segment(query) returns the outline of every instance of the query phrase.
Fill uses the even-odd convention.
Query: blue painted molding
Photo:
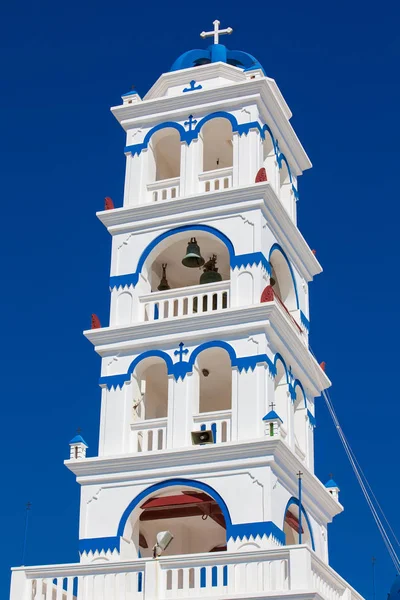
[[[257,121],[239,124],[235,116],[225,111],[217,111],[202,118],[197,124],[195,128],[188,131],[178,122],[170,121],[161,123],[153,127],[146,135],[142,143],[125,146],[124,152],[139,156],[143,149],[147,149],[150,140],[153,134],[162,129],[170,127],[176,129],[179,133],[181,142],[185,142],[189,145],[193,140],[198,138],[201,129],[205,123],[211,119],[220,118],[225,118],[230,121],[232,128],[232,132],[237,132],[240,136],[244,134],[247,135],[250,130],[257,129],[261,137],[264,141],[266,131],[272,139],[274,151],[279,169],[281,169],[284,161],[287,167],[292,190],[297,201],[300,198],[297,190],[293,183],[293,179],[289,163],[286,157],[280,150],[278,141],[273,135],[271,130],[267,124],[261,124]],[[197,90],[201,88],[200,83],[199,86],[191,88],[184,88],[183,92],[187,92]],[[197,83],[193,79],[189,85]]]
[[[302,504],[301,506],[301,510],[302,514],[305,518],[308,528],[310,535],[312,547],[313,550],[315,550],[315,547],[313,533],[309,519],[309,518]],[[298,507],[300,507],[299,501],[297,498],[293,497],[287,502],[286,508],[284,512],[284,521],[285,519],[286,513],[291,505],[294,504]]]
[[[98,551],[99,553],[102,551],[106,552],[109,551],[113,552],[115,550],[120,551],[120,535],[115,537],[89,538],[84,538],[79,540],[79,551],[81,554],[84,553],[94,552]]]
[[[167,370],[168,375],[173,375],[176,380],[184,379],[187,374],[192,372],[194,364],[199,353],[209,348],[216,347],[226,350],[230,357],[232,367],[238,368],[239,372],[253,370],[259,364],[266,363],[271,373],[275,373],[275,366],[266,354],[261,354],[244,357],[237,357],[234,348],[225,341],[215,340],[200,345],[192,351],[187,361],[179,359],[184,358],[180,356],[174,364],[170,355],[163,351],[159,350],[151,350],[143,352],[132,361],[126,373],[100,377],[99,384],[106,385],[108,389],[122,387],[131,377],[137,365],[143,360],[150,357],[158,357],[162,359],[166,362]]]
[[[307,415],[310,423],[315,429],[316,425],[316,419],[314,415],[307,409]]]
[[[310,322],[301,310],[300,311],[300,316],[301,322],[307,331],[310,331]]]
[[[233,540],[246,538],[249,539],[252,535],[253,539],[257,536],[263,537],[264,536],[268,537],[272,535],[284,545],[286,540],[286,537],[283,530],[281,529],[271,521],[266,521],[264,522],[245,523],[232,525],[229,529],[227,527],[227,539],[228,541],[231,537]]]
[[[147,488],[137,495],[129,504],[126,508],[120,520],[118,527],[117,536],[123,536],[126,523],[132,512],[147,496],[165,488],[179,485],[180,486],[194,487],[206,493],[215,500],[218,504],[224,517],[227,528],[232,525],[230,514],[226,504],[222,497],[210,486],[200,481],[182,478],[173,478],[175,479],[164,480]]]
[[[232,269],[254,265],[262,264],[270,275],[270,266],[268,261],[262,252],[258,252],[236,255],[233,244],[229,238],[222,232],[214,227],[201,224],[192,224],[173,228],[161,234],[151,241],[143,251],[138,261],[136,271],[132,273],[110,277],[110,288],[117,288],[131,285],[136,286],[141,272],[146,261],[150,254],[161,242],[170,237],[180,233],[188,232],[203,231],[215,236],[222,241],[228,250],[230,259],[230,265]]]

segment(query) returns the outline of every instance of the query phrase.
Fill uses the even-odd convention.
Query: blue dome
[[[400,574],[398,574],[391,588],[388,596],[388,600],[400,600]]]
[[[196,49],[188,51],[181,55],[173,64],[170,71],[174,71],[198,66],[215,62],[223,62],[242,69],[248,71],[256,69],[260,69],[266,74],[263,68],[256,58],[246,52],[227,49],[223,44],[214,44],[205,49]]]

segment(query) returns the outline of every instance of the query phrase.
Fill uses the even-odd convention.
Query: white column
[[[146,197],[147,191],[146,186],[147,182],[145,177],[146,169],[148,165],[148,149],[144,150],[138,155],[127,154],[126,169],[124,196],[124,206],[141,204],[146,202]]]
[[[299,547],[290,550],[289,568],[290,572],[289,574],[290,586],[291,591],[312,589],[311,555],[310,550],[306,547]]]
[[[21,570],[12,571],[11,584],[10,596],[10,600],[29,600],[29,591],[25,571]]]
[[[174,382],[173,399],[173,411],[168,423],[172,430],[172,438],[171,440],[173,448],[183,448],[191,445],[191,433],[193,426],[192,400],[193,388],[193,376],[190,374],[185,377],[183,381],[181,379]]]
[[[195,194],[200,191],[199,180],[199,173],[202,172],[203,156],[203,143],[201,137],[192,141],[189,145],[184,142],[181,146],[181,174],[180,195],[185,196]]]

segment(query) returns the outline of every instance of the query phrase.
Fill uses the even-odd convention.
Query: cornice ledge
[[[180,336],[184,334],[193,338],[194,332],[198,333],[217,328],[236,327],[243,324],[247,329],[254,321],[264,323],[274,311],[280,315],[280,311],[275,302],[270,302],[246,307],[228,308],[221,311],[196,315],[189,315],[178,318],[159,320],[155,322],[142,322],[125,326],[109,327],[87,330],[83,332],[89,341],[95,345],[96,349],[105,344],[116,344],[124,342],[132,342],[135,346],[138,342],[146,344],[149,338],[176,335]],[[191,324],[190,330],[187,329],[189,320]],[[157,332],[153,329],[156,324]]]
[[[313,396],[319,396],[322,390],[331,386],[331,382],[319,366],[317,362],[300,338],[287,316],[275,301],[245,307],[233,308],[211,314],[193,315],[161,321],[140,323],[122,327],[112,327],[89,330],[83,332],[89,341],[95,346],[95,350],[100,356],[109,355],[110,351],[125,351],[129,349],[141,352],[141,348],[153,346],[164,347],[167,339],[169,344],[208,338],[214,339],[220,335],[240,334],[247,335],[264,330],[269,340],[272,333],[283,344],[292,358],[292,366],[296,365],[307,381],[301,376],[304,385],[310,389]],[[188,330],[189,319],[192,326]]]
[[[225,463],[225,461],[238,459],[243,460],[255,458],[261,460],[264,465],[270,462],[278,444],[284,444],[279,440],[273,440],[263,438],[256,440],[229,442],[219,445],[209,445],[200,447],[190,446],[180,449],[172,449],[153,452],[106,457],[96,457],[79,460],[65,460],[63,464],[78,477],[87,477],[113,475],[121,476],[126,472],[133,481],[137,478],[143,479],[144,472],[149,472],[154,478],[154,470],[168,469],[168,477],[173,477],[180,472],[180,468],[184,466],[193,466],[197,468],[206,465],[214,465],[214,469],[219,471],[221,467],[220,463]]]

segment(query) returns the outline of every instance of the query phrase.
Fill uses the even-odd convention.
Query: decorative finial
[[[319,366],[320,366],[321,370],[325,372],[326,370],[326,362],[322,361],[324,362],[321,362]]]
[[[203,38],[210,37],[214,37],[214,44],[219,44],[219,35],[227,34],[231,34],[234,30],[230,27],[229,27],[225,29],[219,29],[220,21],[216,19],[213,23],[214,27],[214,30],[210,32],[206,32],[204,31],[199,35]]]

